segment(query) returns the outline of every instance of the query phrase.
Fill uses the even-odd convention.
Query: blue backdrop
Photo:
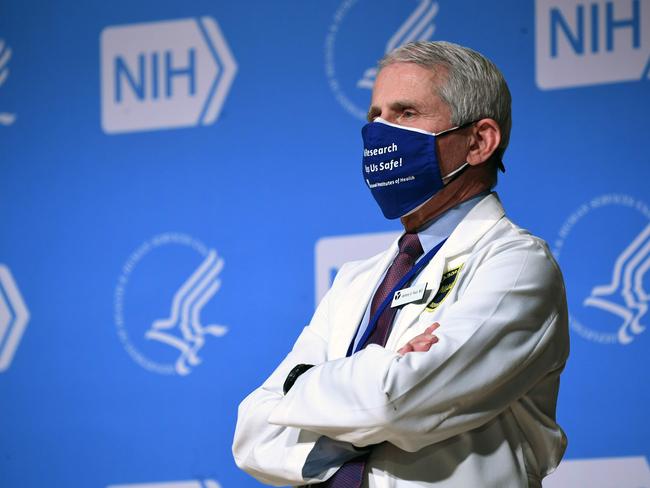
[[[362,181],[360,131],[369,100],[375,62],[387,49],[412,39],[444,39],[477,49],[501,67],[513,95],[513,131],[497,190],[511,219],[548,241],[565,274],[571,317],[572,353],[562,380],[558,417],[570,440],[565,459],[629,464],[616,486],[650,486],[650,441],[648,372],[650,275],[650,175],[647,122],[650,97],[650,0],[549,0],[500,2],[407,0],[248,1],[138,2],[0,0],[0,487],[102,487],[178,481],[177,487],[240,487],[260,485],[235,467],[230,450],[238,402],[264,380],[288,350],[314,310],[317,280],[330,279],[339,263],[365,251],[366,234],[398,230],[399,223],[385,221]],[[316,264],[316,243],[330,254],[326,266]]]

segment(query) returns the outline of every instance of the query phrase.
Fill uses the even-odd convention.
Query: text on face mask
[[[364,169],[366,173],[372,173],[387,170],[391,170],[402,166],[403,162],[401,157],[398,159],[392,159],[388,161],[378,163],[364,164]]]
[[[397,151],[398,147],[394,142],[389,146],[387,146],[371,149],[364,148],[364,157],[375,156]]]
[[[372,189],[379,187],[384,187],[402,184],[403,183],[407,183],[415,180],[417,178],[414,176],[409,176],[407,177],[400,177],[393,180],[383,181],[372,183],[366,178],[366,182],[369,188]]]

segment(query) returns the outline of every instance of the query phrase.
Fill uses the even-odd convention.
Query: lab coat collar
[[[450,258],[456,255],[461,254],[471,247],[497,223],[505,214],[503,207],[497,194],[494,192],[489,194],[476,204],[454,230],[445,244],[440,250],[439,255]]]
[[[356,274],[342,291],[345,295],[331,313],[332,326],[330,339],[329,358],[333,359],[345,356],[349,345],[363,316],[377,284],[397,254],[400,235],[385,252],[358,264]],[[504,211],[496,193],[491,193],[478,202],[458,225],[430,263],[423,270],[417,282],[427,282],[430,288],[437,288],[447,262],[467,251],[504,216]],[[390,348],[417,318],[427,304],[414,303],[405,306],[397,318],[386,347]]]
[[[446,264],[450,261],[468,252],[505,214],[504,210],[496,193],[490,193],[474,206],[463,220],[459,223],[443,246],[417,279],[418,283],[428,282],[427,288],[435,293],[442,277]],[[420,303],[415,303],[405,306],[399,315],[386,345],[387,348],[394,349],[402,335],[420,315],[426,306],[428,299]]]

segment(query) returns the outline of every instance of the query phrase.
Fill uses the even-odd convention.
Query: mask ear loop
[[[444,135],[450,132],[468,127],[477,122],[476,120],[474,121],[468,122],[459,126],[445,130],[439,133],[434,135],[438,136],[440,135]],[[496,163],[499,170],[504,173],[507,172],[503,162],[499,157]],[[459,168],[448,175],[442,178],[444,183],[444,179],[451,177],[467,165],[469,163],[465,163],[464,165]]]
[[[477,121],[472,121],[464,124],[447,129],[437,133],[432,133],[434,136],[439,137],[445,135],[454,131],[460,130],[468,127],[475,123]]]
[[[446,175],[441,177],[442,181],[446,185],[457,175],[467,168],[469,164],[468,162],[464,162],[461,166]],[[442,131],[434,135],[437,137],[459,130],[466,128],[474,124],[477,121],[471,121],[464,124]]]
[[[469,166],[469,162],[466,162],[463,164],[458,168],[454,170],[448,174],[442,177],[441,178],[446,186],[449,182],[456,176],[464,170]]]

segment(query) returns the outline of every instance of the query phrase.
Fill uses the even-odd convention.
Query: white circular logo
[[[201,312],[221,286],[220,274],[225,263],[214,250],[188,235],[176,233],[165,233],[154,237],[140,246],[127,260],[122,269],[114,294],[114,318],[119,339],[133,360],[146,369],[155,373],[186,375],[201,362],[199,352],[204,345],[208,336],[220,337],[227,332],[226,326],[215,324],[203,325]]]
[[[650,209],[647,204],[628,195],[616,194],[606,194],[595,198],[576,209],[563,224],[553,245],[553,253],[561,265],[567,285],[571,329],[583,338],[602,344],[629,344],[645,330],[648,319],[647,315],[650,292],[649,274],[650,264]]]
[[[365,120],[372,90],[377,72],[376,63],[385,54],[400,46],[412,41],[430,40],[435,32],[434,21],[439,9],[438,3],[431,0],[421,0],[409,2],[384,2],[380,4],[366,0],[344,0],[340,5],[328,30],[325,42],[325,70],[329,85],[337,101],[346,111],[358,119]],[[364,36],[359,36],[359,27],[364,26]]]

